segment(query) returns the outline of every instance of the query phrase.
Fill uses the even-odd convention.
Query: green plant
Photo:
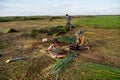
[[[63,37],[58,37],[58,39],[60,42],[71,43],[69,42],[74,43],[75,43],[76,39],[73,37],[65,36],[61,36]]]
[[[79,51],[78,52],[76,51],[73,51],[69,52],[69,53],[65,58],[60,60],[54,64],[49,67],[48,69],[49,73],[48,71],[47,76],[52,75],[55,80],[59,79],[58,78],[58,76],[60,73],[62,71],[70,64],[76,55],[77,53],[78,55]]]

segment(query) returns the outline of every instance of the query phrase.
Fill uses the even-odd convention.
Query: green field
[[[38,16],[34,16],[32,17],[5,17],[0,20],[0,54],[4,55],[0,57],[0,80],[53,80],[55,76],[50,76],[46,77],[47,73],[47,68],[52,65],[58,62],[60,60],[58,59],[52,59],[49,54],[48,56],[45,52],[45,51],[51,43],[52,38],[57,38],[61,42],[60,47],[61,47],[65,46],[70,47],[68,46],[70,42],[75,42],[75,33],[80,30],[83,30],[91,48],[90,50],[82,51],[80,51],[78,55],[72,60],[72,62],[59,73],[58,80],[120,80],[120,44],[120,16],[73,16],[72,18],[72,22],[71,22],[73,27],[71,31],[67,32],[65,29],[66,22],[65,17],[61,16],[57,17],[58,16],[52,16],[52,21],[50,16],[45,16],[42,18]],[[28,56],[30,57],[25,60],[21,60],[9,63],[4,62],[8,59],[10,59],[20,57],[25,57],[23,56]],[[12,28],[18,31],[20,32],[10,33],[3,33],[7,28]],[[42,43],[42,39],[47,37],[49,41],[48,43]]]
[[[99,28],[100,27],[110,29],[120,29],[120,16],[94,16],[92,17],[82,17],[78,19],[77,18],[74,22],[74,24],[85,26],[87,26]]]

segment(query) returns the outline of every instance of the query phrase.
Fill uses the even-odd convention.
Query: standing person
[[[70,25],[71,27],[70,22],[71,18],[67,13],[66,15],[66,30],[70,31],[68,30],[70,30]]]

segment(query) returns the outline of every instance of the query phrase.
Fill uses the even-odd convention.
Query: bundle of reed
[[[52,80],[57,80],[60,73],[62,71],[69,65],[70,65],[72,61],[79,52],[80,51],[70,51],[68,55],[64,58],[60,60],[59,60],[54,64],[53,64],[49,67],[48,68],[48,72],[46,77],[50,76],[51,75],[52,75],[54,79]]]

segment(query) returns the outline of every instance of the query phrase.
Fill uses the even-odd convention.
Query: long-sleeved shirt
[[[76,43],[80,46],[81,46],[86,44],[85,37],[86,36],[77,36]]]
[[[69,23],[70,23],[71,17],[70,16],[66,16],[66,22]]]

